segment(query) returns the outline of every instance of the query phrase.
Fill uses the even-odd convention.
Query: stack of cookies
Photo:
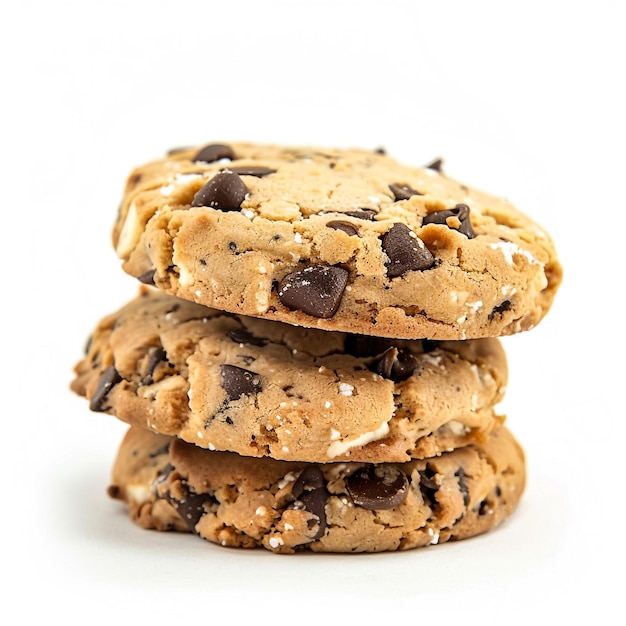
[[[300,148],[238,143],[176,150],[130,173],[112,239],[125,271],[140,281],[138,296],[98,323],[76,368],[71,389],[89,400],[91,411],[109,413],[130,425],[115,459],[108,495],[125,503],[132,519],[143,528],[185,531],[227,547],[263,547],[273,552],[366,552],[403,550],[471,537],[496,527],[514,511],[525,488],[525,454],[497,411],[507,386],[507,360],[499,338],[533,328],[550,309],[562,272],[550,236],[506,201],[472,189],[446,176],[439,161],[422,168],[402,165],[381,151]]]

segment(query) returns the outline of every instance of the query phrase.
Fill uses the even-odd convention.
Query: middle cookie
[[[83,358],[76,364],[72,390],[89,399],[92,411],[110,413],[131,425],[174,436],[207,449],[226,450],[249,456],[322,463],[331,461],[396,462],[434,456],[447,450],[481,442],[505,421],[495,408],[504,395],[508,375],[505,353],[498,338],[457,341],[397,340],[304,328],[221,312],[144,287],[136,298],[98,323]]]

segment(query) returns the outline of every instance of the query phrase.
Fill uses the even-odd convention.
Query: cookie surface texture
[[[379,152],[354,149],[330,150],[237,143],[231,145],[215,144],[177,151],[135,169],[128,178],[112,238],[125,272],[170,294],[222,310],[314,328],[390,337],[453,340],[507,335],[535,327],[549,309],[561,279],[561,269],[551,238],[541,227],[508,202],[470,188],[446,176],[440,169],[408,167]]]
[[[494,529],[513,513],[524,491],[526,474],[524,453],[510,432],[503,427],[486,439],[483,445],[474,444],[431,459],[415,460],[401,464],[336,463],[312,464],[243,457],[233,453],[204,450],[175,438],[170,439],[143,429],[130,428],[121,444],[113,469],[109,495],[126,504],[130,517],[143,528],[191,532],[208,541],[229,547],[249,548],[262,547],[277,553],[291,553],[304,550],[319,552],[373,552],[405,550],[468,538]]]
[[[458,341],[395,340],[299,327],[215,310],[142,286],[139,295],[116,312],[102,319],[93,333],[85,356],[76,364],[72,390],[89,400],[92,411],[110,413],[131,425],[174,436],[204,448],[230,451],[249,456],[323,463],[335,461],[402,462],[413,458],[430,457],[449,449],[480,442],[505,421],[495,406],[503,399],[508,378],[507,361],[499,338]]]

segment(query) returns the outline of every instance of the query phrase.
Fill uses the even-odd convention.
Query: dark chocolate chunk
[[[154,278],[156,270],[152,269],[145,272],[136,278],[142,283],[153,286],[155,285]]]
[[[424,470],[419,470],[420,478],[420,484],[421,486],[431,490],[436,491],[439,489],[439,485],[434,478],[436,473],[428,464]]]
[[[478,514],[481,516],[493,513],[493,509],[494,507],[488,498],[486,498],[479,503],[478,508]]]
[[[192,202],[192,207],[205,206],[225,211],[230,211],[239,210],[249,190],[238,175],[231,171],[226,170],[218,173],[205,184],[195,195]]]
[[[406,200],[415,195],[425,195],[420,192],[412,188],[408,185],[394,183],[389,185],[389,190],[393,193],[395,202],[396,201]]]
[[[326,224],[326,226],[332,229],[336,230],[340,230],[344,232],[350,236],[354,236],[358,234],[358,232],[354,225],[349,222],[336,220],[337,221],[331,221]]]
[[[262,390],[261,382],[257,373],[232,365],[221,365],[220,369],[221,377],[221,385],[226,392],[227,397],[229,401],[237,400],[243,395],[255,394]]]
[[[385,510],[394,508],[403,502],[408,493],[408,481],[406,475],[400,469],[393,465],[384,464],[378,465],[369,464],[350,475],[346,480],[347,491],[355,503],[364,508],[372,510]]]
[[[510,300],[505,300],[500,304],[494,307],[489,315],[489,320],[493,319],[496,315],[500,315],[505,312],[512,308],[512,304]]]
[[[442,224],[459,231],[470,239],[476,236],[470,220],[470,208],[465,204],[458,204],[452,209],[448,209],[434,212],[425,216],[421,225],[432,224]],[[453,220],[458,220],[459,224],[458,228],[450,225]]]
[[[376,216],[377,212],[371,209],[360,209],[358,210],[345,212],[344,214],[355,218],[370,221],[374,221]]]
[[[315,465],[312,465],[305,468],[294,483],[292,489],[292,493],[297,500],[300,496],[305,490],[309,491],[326,487],[325,486],[325,480],[321,469]]]
[[[233,150],[230,146],[221,144],[211,144],[202,148],[192,159],[193,162],[214,162],[223,159],[233,160],[236,158]]]
[[[176,500],[170,496],[168,500],[176,509],[179,515],[193,533],[197,524],[200,520],[202,516],[206,511],[204,506],[207,502],[212,503],[213,499],[207,494],[198,494],[188,491],[184,500]]]
[[[344,348],[347,353],[357,357],[363,357],[378,356],[387,350],[392,344],[390,339],[379,337],[364,335],[359,335],[354,334],[346,336]]]
[[[407,352],[394,347],[390,347],[383,353],[381,357],[372,363],[369,368],[383,377],[391,380],[397,383],[408,379],[414,372],[418,365],[417,359]]]
[[[104,412],[106,409],[106,400],[112,388],[122,380],[121,376],[114,366],[109,366],[102,372],[95,391],[90,400],[90,410],[97,412]]]
[[[436,495],[439,489],[439,485],[435,479],[436,473],[428,464],[424,470],[419,470],[420,480],[419,486],[424,500],[430,507],[432,509],[438,508],[438,503],[436,497]]]
[[[386,265],[388,278],[392,278],[404,275],[407,271],[429,269],[434,263],[434,257],[419,238],[403,223],[395,223],[381,238],[383,249],[389,259]]]
[[[325,508],[328,497],[325,480],[321,469],[314,464],[305,468],[293,485],[292,490],[292,494],[296,500],[302,504],[303,508],[316,516],[319,520],[319,527],[313,539],[319,539],[324,533],[327,526],[327,522]]]
[[[278,287],[278,296],[283,305],[293,310],[299,310],[309,315],[320,318],[331,318],[338,309],[348,280],[349,272],[343,268],[330,266],[310,266],[303,270],[292,273],[283,278]]]
[[[469,488],[465,479],[466,476],[463,468],[459,468],[455,474],[457,478],[460,491],[462,495],[464,504],[467,508],[470,500]]]
[[[191,491],[187,483],[181,480],[178,485],[182,494],[182,498],[175,498],[168,489],[161,497],[171,504],[176,510],[191,532],[196,532],[195,528],[201,518],[206,512],[205,504],[213,505],[217,501],[208,493],[200,494]],[[162,471],[157,479],[157,483],[164,483],[174,469],[169,463]]]
[[[257,346],[263,346],[267,343],[264,339],[258,338],[253,335],[247,329],[243,328],[237,328],[229,331],[228,334],[231,339],[235,342],[241,344],[249,344]]]
[[[436,171],[440,173],[443,171],[443,159],[441,158],[437,158],[432,161],[432,162],[425,166],[428,170],[429,169]]]
[[[160,346],[153,346],[148,351],[146,368],[143,376],[141,382],[142,385],[148,385],[153,383],[153,376],[156,369],[159,364],[167,361],[167,357],[164,349]]]
[[[272,174],[277,170],[266,167],[258,166],[238,166],[227,168],[231,171],[241,176],[245,175],[252,176],[260,178]]]

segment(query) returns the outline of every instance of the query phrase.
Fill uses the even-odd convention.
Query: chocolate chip
[[[350,475],[346,480],[346,486],[349,494],[356,504],[366,509],[373,510],[385,510],[394,508],[404,501],[408,493],[408,481],[406,475],[396,466],[387,464],[375,465],[369,464]]]
[[[153,286],[155,285],[154,277],[157,270],[152,269],[145,272],[136,278],[142,283]]]
[[[390,339],[365,335],[359,335],[353,334],[346,336],[344,348],[347,353],[357,357],[362,357],[377,356],[383,353],[392,345]]]
[[[476,236],[470,221],[470,208],[465,204],[458,204],[452,209],[448,209],[434,212],[425,216],[421,225],[432,224],[442,224],[455,229],[465,235],[470,239]],[[458,220],[459,224],[458,228],[450,225],[452,220]]]
[[[316,516],[319,520],[319,527],[313,539],[318,539],[324,534],[327,524],[325,508],[328,497],[325,480],[321,469],[314,464],[305,468],[293,485],[292,490],[292,494],[296,500],[302,504],[304,509]]]
[[[236,328],[238,329],[233,329],[228,332],[229,337],[236,343],[243,344],[248,344],[258,346],[264,346],[267,342],[263,339],[255,337],[247,329],[243,328]]]
[[[90,400],[90,410],[97,412],[103,412],[107,409],[105,402],[112,388],[122,380],[121,376],[114,366],[109,366],[102,372],[95,391]]]
[[[252,176],[260,178],[275,173],[277,170],[260,166],[240,166],[236,167],[227,168],[231,171],[241,176],[245,175]]]
[[[234,172],[226,170],[218,173],[201,188],[195,195],[192,202],[192,207],[205,206],[218,209],[224,211],[230,211],[239,210],[248,192],[248,189],[239,176]]]
[[[395,201],[399,201],[406,200],[413,196],[418,195],[425,195],[412,188],[408,185],[394,183],[389,185],[389,190],[393,193]]]
[[[179,515],[193,532],[202,515],[206,512],[204,505],[207,502],[212,503],[212,498],[207,494],[197,494],[189,492],[184,501],[176,501],[170,499],[174,505]]]
[[[374,221],[377,214],[377,212],[371,209],[360,209],[358,210],[345,212],[344,214],[355,218],[370,221]]]
[[[470,499],[469,489],[466,482],[465,478],[466,476],[463,468],[459,468],[455,474],[458,480],[459,489],[462,495],[464,504],[467,507],[469,503]]]
[[[383,249],[389,259],[386,265],[388,278],[392,278],[404,275],[407,271],[416,270],[426,270],[434,264],[434,257],[419,238],[403,223],[395,223],[381,238]]]
[[[512,308],[512,304],[510,300],[505,300],[500,304],[494,307],[489,315],[489,320],[493,319],[496,315],[500,315],[505,312]]]
[[[153,346],[148,351],[148,358],[145,371],[141,381],[141,385],[149,385],[153,383],[153,376],[156,369],[159,364],[167,361],[167,357],[164,349],[160,346]]]
[[[161,497],[171,504],[176,510],[191,532],[196,532],[195,528],[203,515],[207,512],[205,504],[211,505],[216,503],[215,499],[207,493],[199,494],[192,492],[187,484],[181,481],[179,487],[182,494],[181,498],[175,498],[169,490]],[[166,466],[157,479],[157,483],[165,481],[174,468],[170,465]]]
[[[211,144],[202,148],[192,159],[193,162],[209,162],[209,163],[224,159],[234,160],[236,158],[233,150],[230,146],[221,144]]]
[[[425,469],[419,470],[420,478],[420,484],[427,489],[430,489],[436,491],[439,489],[439,485],[435,480],[436,473],[431,467],[427,465]]]
[[[369,369],[377,373],[383,377],[391,380],[397,383],[408,379],[415,371],[418,365],[418,361],[409,353],[390,346],[379,359],[370,364]]]
[[[309,315],[320,318],[332,318],[338,309],[348,280],[349,272],[343,268],[330,266],[310,266],[303,270],[292,273],[284,277],[280,282],[278,289],[278,296],[283,305],[293,310],[299,310]]]
[[[491,502],[486,498],[479,503],[478,508],[478,514],[481,516],[489,514],[493,512],[493,506]]]
[[[294,483],[292,489],[292,493],[298,500],[300,496],[305,490],[309,491],[325,487],[325,480],[322,472],[320,468],[314,465],[312,465],[305,468]]]
[[[332,229],[336,230],[340,230],[344,232],[350,236],[354,236],[358,234],[358,232],[354,225],[349,222],[341,221],[331,221],[326,224],[326,226]]]
[[[443,161],[441,158],[437,158],[432,161],[432,162],[425,166],[428,170],[429,169],[436,171],[440,173],[443,171]]]
[[[439,489],[439,485],[434,478],[436,476],[436,472],[427,465],[425,469],[419,470],[420,480],[420,484],[419,484],[423,499],[430,507],[432,509],[436,508],[438,505],[436,494]]]
[[[254,372],[230,365],[221,365],[220,369],[221,377],[221,385],[226,392],[228,401],[238,400],[242,395],[256,394],[262,390],[261,382],[258,375]]]

